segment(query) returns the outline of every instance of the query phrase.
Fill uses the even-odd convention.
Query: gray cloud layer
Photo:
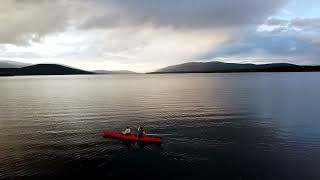
[[[27,42],[31,40],[38,40],[42,37],[49,33],[56,32],[60,32],[64,30],[67,26],[68,14],[68,9],[66,3],[61,0],[54,1],[44,0],[1,0],[0,13],[0,43],[22,44]]]
[[[266,23],[264,24],[271,26],[284,26],[288,25],[292,27],[304,29],[310,29],[315,30],[319,28],[320,28],[320,17],[315,17],[311,18],[296,18],[289,20],[284,19],[272,18],[268,19]]]
[[[223,44],[219,47],[214,49],[203,56],[204,59],[212,59],[222,57],[237,57],[240,61],[248,57],[252,60],[261,58],[268,62],[283,62],[283,61],[295,63],[319,64],[320,48],[320,29],[319,31],[320,23],[319,18],[295,18],[288,20],[272,18],[273,19],[268,19],[265,25],[271,27],[271,29],[256,31],[247,34],[241,39]]]
[[[102,28],[107,28],[123,26],[132,26],[151,25],[157,27],[169,27],[185,29],[235,29],[261,23],[266,18],[277,10],[288,1],[286,0],[244,0],[240,1],[228,0],[203,0],[199,1],[191,0],[93,0],[68,0],[2,0],[0,8],[0,43],[20,44],[38,40],[48,34],[56,32],[62,32],[71,25],[76,26],[80,24],[81,29]]]
[[[291,25],[294,27],[301,28],[309,28],[316,29],[320,28],[320,18],[318,17],[314,18],[296,18],[291,21]]]
[[[275,18],[270,18],[272,19],[268,19],[268,22],[267,20],[266,25],[275,26],[281,25],[285,25],[289,22],[286,20]]]
[[[108,28],[113,26],[130,25],[137,25],[150,24],[156,26],[168,26],[176,28],[232,28],[261,23],[267,17],[278,9],[288,1],[286,0],[244,0],[240,1],[228,0],[198,0],[200,1],[191,0],[111,0],[105,1],[99,0],[95,0],[95,7],[101,7],[97,14],[93,14],[82,26],[82,28]]]

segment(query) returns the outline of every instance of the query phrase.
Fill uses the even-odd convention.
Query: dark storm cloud
[[[228,0],[198,0],[200,1],[190,0],[111,0],[105,1],[97,0],[93,4],[92,0],[89,4],[100,9],[99,13],[93,14],[81,27],[85,29],[94,28],[106,28],[114,26],[127,25],[136,25],[151,24],[155,26],[168,26],[178,28],[234,28],[262,23],[267,17],[276,11],[288,1],[286,0],[244,0],[240,1]]]

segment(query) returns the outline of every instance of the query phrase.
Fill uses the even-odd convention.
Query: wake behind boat
[[[155,143],[161,143],[161,138],[159,137],[155,137],[149,136],[139,137],[133,134],[125,135],[121,133],[117,132],[105,131],[103,131],[103,137],[107,138],[111,138],[116,139],[129,141],[138,142]]]

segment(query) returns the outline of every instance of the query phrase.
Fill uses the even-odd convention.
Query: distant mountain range
[[[263,64],[259,65],[255,64],[244,64],[230,63],[218,62],[215,61],[211,62],[193,62],[176,65],[163,68],[151,73],[151,74],[164,73],[221,73],[244,72],[301,72],[316,71],[320,71],[320,66],[304,66],[292,64],[284,63]],[[33,75],[65,75],[88,74],[136,74],[135,72],[123,70],[117,71],[108,71],[104,70],[88,71],[83,70],[56,64],[41,64],[31,65],[26,63],[22,63],[11,61],[0,61],[0,76],[10,76]]]
[[[293,64],[283,63],[263,64],[259,65],[255,64],[246,64],[228,63],[213,61],[211,62],[193,62],[176,65],[166,67],[151,73],[221,73],[244,72],[297,72],[316,71],[320,71],[320,66],[302,66]]]
[[[66,75],[85,74],[95,74],[92,72],[86,71],[74,68],[68,67],[62,65],[52,64],[36,64],[38,65],[34,65],[18,68],[0,68],[0,76],[4,76],[27,75]]]
[[[11,76],[32,75],[66,75],[87,74],[136,74],[135,72],[131,71],[122,70],[116,71],[110,71],[102,70],[92,71],[88,71],[77,69],[75,68],[62,65],[54,64],[39,64],[33,65],[31,64],[12,61],[0,61],[0,76]]]
[[[100,74],[138,74],[136,72],[125,70],[110,71],[104,70],[96,70],[92,72],[95,72],[93,73]]]

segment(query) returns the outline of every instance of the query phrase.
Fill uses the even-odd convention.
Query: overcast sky
[[[320,0],[315,0],[0,0],[0,60],[12,60],[31,63],[58,63],[88,70],[102,69],[115,70],[124,69],[142,72],[148,72],[169,65],[193,61],[211,61],[263,63],[278,62],[286,62],[300,64],[320,64]]]

